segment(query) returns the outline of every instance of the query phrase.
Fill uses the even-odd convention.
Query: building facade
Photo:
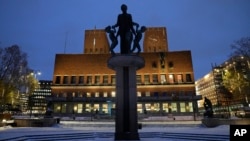
[[[233,116],[237,114],[237,112],[242,111],[246,112],[250,110],[249,108],[250,84],[250,65],[248,60],[243,57],[233,57],[219,65],[212,66],[212,70],[206,75],[202,78],[196,81],[196,90],[197,94],[202,96],[203,98],[206,97],[211,100],[215,114],[215,115],[219,115],[224,117],[228,117]],[[203,106],[204,100],[198,102],[199,111],[205,111]]]
[[[115,87],[116,81],[115,72],[107,67],[107,61],[111,56],[109,52],[109,43],[105,31],[96,29],[92,30],[86,30],[85,35],[84,52],[81,54],[56,54],[53,78],[52,91],[52,98],[50,99],[53,104],[54,115],[69,115],[73,113],[77,115],[89,115],[94,112],[99,114],[112,115],[115,110],[115,97],[116,99]],[[168,51],[168,47],[166,29],[165,27],[149,27],[145,33],[143,45],[143,52],[139,55],[145,59],[145,67],[137,71],[137,95],[138,99],[137,104],[137,110],[139,114],[156,115],[161,115],[192,116],[198,112],[197,101],[201,98],[197,95],[196,97],[194,75],[192,61],[191,51],[187,50],[183,51]]]
[[[38,87],[33,91],[31,97],[30,95],[28,102],[29,100],[29,104],[27,104],[31,107],[33,115],[34,114],[44,114],[46,112],[47,104],[47,98],[51,97],[51,89],[52,81],[46,80],[39,80]]]

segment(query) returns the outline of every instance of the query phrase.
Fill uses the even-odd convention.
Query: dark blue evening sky
[[[22,50],[28,54],[29,67],[35,70],[39,70],[43,73],[38,79],[48,80],[52,80],[54,65],[55,55],[60,53],[75,54],[83,52],[84,30],[97,28],[102,29],[109,25],[115,24],[117,16],[121,12],[120,5],[124,3],[128,5],[128,13],[131,13],[135,22],[148,27],[166,27],[167,31],[169,47],[169,51],[191,50],[194,70],[196,80],[202,77],[211,70],[211,64],[220,64],[227,60],[231,51],[230,44],[242,37],[250,36],[250,0],[0,0],[0,47],[7,47],[16,44],[20,46]]]

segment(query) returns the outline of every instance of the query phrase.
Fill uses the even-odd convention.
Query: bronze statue
[[[124,4],[122,4],[121,9],[122,10],[122,14],[119,14],[117,19],[117,23],[111,27],[115,27],[113,28],[119,27],[116,37],[119,36],[120,36],[120,44],[121,54],[128,54],[130,53],[130,49],[131,43],[133,39],[133,35],[131,34],[136,34],[134,29],[133,26],[135,24],[132,19],[132,15],[128,13],[127,12],[127,6]]]
[[[133,53],[133,52],[137,47],[137,53],[138,55],[141,51],[141,48],[139,43],[142,37],[142,32],[143,34],[146,30],[146,27],[144,26],[141,27],[141,29],[137,29],[139,28],[139,24],[133,22],[131,14],[127,13],[127,6],[124,4],[122,4],[121,7],[122,13],[118,15],[117,22],[116,24],[112,26],[112,28],[109,26],[106,27],[105,30],[109,35],[109,37],[111,41],[110,51],[113,57],[115,54],[114,49],[118,43],[117,37],[120,36],[120,54],[128,54]],[[115,36],[116,31],[115,27],[118,27],[118,31],[116,35]],[[131,51],[131,46],[132,42],[133,40],[133,46],[132,50]],[[136,32],[133,26],[136,26]],[[133,37],[135,37],[134,42],[133,39]]]
[[[117,37],[115,35],[116,31],[115,28],[111,28],[111,26],[107,26],[105,29],[106,32],[109,33],[109,37],[111,41],[112,42],[110,47],[110,51],[113,56],[115,55],[114,49],[118,43]]]
[[[143,34],[146,30],[146,27],[145,26],[141,26],[141,29],[139,29],[139,25],[137,23],[136,28],[136,35],[134,40],[133,47],[131,51],[131,52],[135,52],[133,51],[137,48],[138,51],[137,52],[138,55],[141,51],[141,48],[139,43],[142,37],[142,32]]]
[[[205,110],[204,117],[212,118],[213,117],[213,113],[212,104],[210,100],[206,97],[204,99],[204,105],[203,103]]]

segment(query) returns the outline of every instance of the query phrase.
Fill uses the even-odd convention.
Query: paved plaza
[[[60,123],[52,127],[9,127],[11,126],[0,127],[0,140],[21,141],[57,141],[61,140],[68,141],[78,141],[82,140],[91,141],[114,141],[115,123],[108,121],[61,121]],[[223,125],[213,128],[208,128],[202,125],[200,121],[182,121],[162,122],[156,121],[158,122],[142,122],[142,129],[138,130],[140,137],[141,141],[178,141],[203,140],[225,141],[229,140],[229,125]]]

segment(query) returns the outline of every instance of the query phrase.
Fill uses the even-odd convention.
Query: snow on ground
[[[4,138],[13,137],[15,137],[27,135],[34,135],[55,134],[61,134],[80,133],[105,132],[109,132],[114,133],[115,131],[114,122],[90,122],[70,121],[61,121],[61,123],[56,125],[52,127],[12,127],[10,126],[0,127],[0,140]],[[201,124],[196,124],[197,122],[192,124],[192,122],[187,124],[187,122],[144,122],[146,123],[142,123],[142,129],[137,130],[139,133],[152,132],[158,132],[179,133],[201,134],[226,135],[230,136],[229,135],[229,125],[223,125],[216,127],[212,128],[208,128],[204,126]],[[143,141],[147,141],[147,139],[143,139]],[[162,125],[160,126],[154,126],[156,125]]]

